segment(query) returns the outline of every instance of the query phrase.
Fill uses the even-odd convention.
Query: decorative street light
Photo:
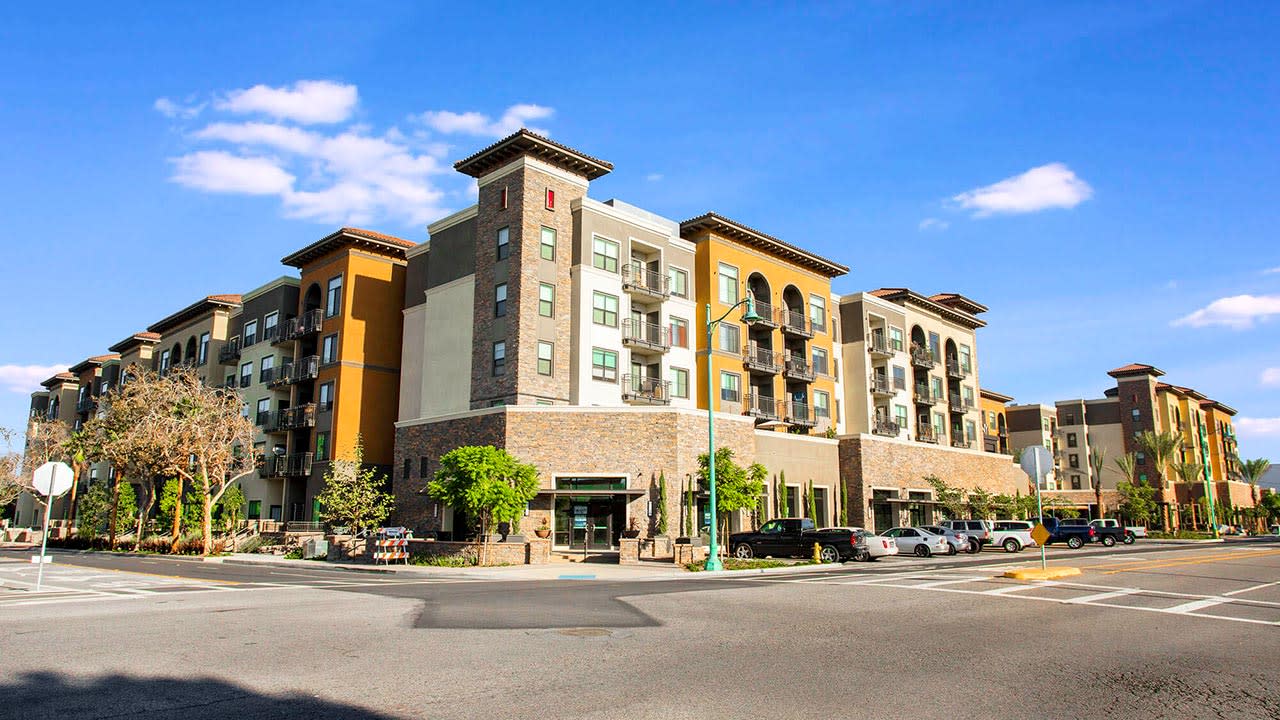
[[[719,558],[718,538],[717,534],[718,518],[716,494],[716,460],[714,436],[714,391],[712,357],[712,339],[715,328],[738,307],[745,304],[746,310],[741,319],[745,322],[754,322],[762,319],[755,311],[755,306],[753,294],[748,290],[745,298],[731,306],[723,315],[713,321],[711,317],[711,303],[706,304],[706,346],[708,433],[708,467],[709,499],[711,515],[709,554],[705,566],[706,571],[716,571],[724,569]]]

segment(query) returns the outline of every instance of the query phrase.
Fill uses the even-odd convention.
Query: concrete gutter
[[[843,567],[845,563],[825,563],[821,564],[812,564],[794,565],[783,567],[736,570],[706,571],[689,572],[687,575],[679,576],[685,578],[736,576],[755,575],[782,575],[831,570]]]

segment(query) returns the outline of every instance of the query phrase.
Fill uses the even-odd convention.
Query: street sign
[[[1048,449],[1040,445],[1033,445],[1024,449],[1021,454],[1020,463],[1021,468],[1038,483],[1044,479],[1045,475],[1053,469],[1053,461],[1052,456]]]
[[[67,492],[71,487],[74,475],[73,471],[67,464],[60,462],[47,462],[35,470],[33,477],[33,486],[40,494],[49,497],[57,497]]]
[[[1031,536],[1037,544],[1043,547],[1052,534],[1050,532],[1043,523],[1037,523],[1031,532]]]

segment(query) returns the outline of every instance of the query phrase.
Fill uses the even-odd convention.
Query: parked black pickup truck
[[[1088,543],[1099,542],[1108,547],[1114,546],[1118,542],[1124,542],[1126,533],[1123,527],[1109,527],[1088,525],[1068,524],[1060,522],[1057,518],[1045,517],[1042,522],[1050,533],[1050,537],[1045,544],[1065,543],[1069,548],[1077,549]]]
[[[811,557],[815,543],[819,545],[819,559],[825,563],[841,562],[854,558],[857,540],[852,532],[831,529],[820,532],[816,530],[813,521],[807,518],[783,518],[767,521],[758,531],[733,533],[729,538],[728,548],[735,557],[745,559],[756,557]]]

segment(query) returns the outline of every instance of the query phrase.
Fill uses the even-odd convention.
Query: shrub
[[[464,552],[459,554],[443,555],[432,555],[421,553],[412,555],[409,560],[410,564],[420,566],[449,567],[470,567],[478,565],[478,558],[474,553]]]
[[[301,547],[293,547],[286,552],[284,556],[285,559],[292,559],[297,560],[303,558],[303,552]]]

